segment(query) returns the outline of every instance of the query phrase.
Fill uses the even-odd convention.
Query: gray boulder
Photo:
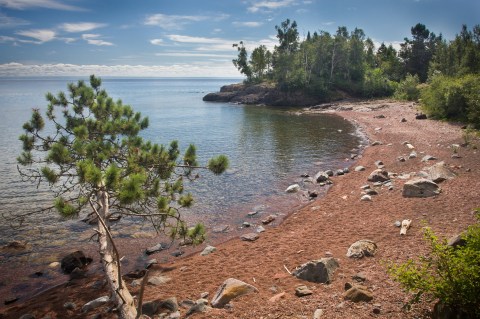
[[[417,178],[419,179],[414,179],[406,182],[403,187],[403,196],[408,198],[417,197],[431,197],[440,194],[441,190],[439,186],[434,182],[428,179],[422,178]]]
[[[332,280],[333,274],[339,266],[338,262],[334,258],[331,257],[327,258],[323,258],[316,260],[310,261],[298,267],[294,270],[292,274],[298,278],[311,282],[320,283],[330,283]]]
[[[246,234],[245,234],[241,236],[241,240],[246,241],[254,241],[258,239],[259,237],[258,233],[248,233]]]
[[[210,254],[216,251],[216,247],[208,245],[208,246],[204,248],[204,249],[200,254],[200,255],[205,256]]]
[[[377,250],[377,246],[375,242],[374,242],[370,240],[364,239],[356,242],[350,246],[347,252],[347,257],[356,258],[361,258],[365,256],[368,257],[373,257],[375,254]]]
[[[429,179],[436,183],[440,183],[444,181],[449,179],[453,179],[456,175],[447,167],[446,166],[444,162],[443,161],[431,166],[424,169],[424,170],[427,176],[427,179]]]
[[[325,182],[329,179],[329,175],[325,172],[324,171],[320,171],[314,176],[314,180],[318,183]]]
[[[109,300],[110,299],[109,296],[102,296],[85,304],[82,308],[82,312],[87,312],[100,306],[106,304]]]

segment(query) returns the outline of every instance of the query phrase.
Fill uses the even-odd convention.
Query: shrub
[[[430,228],[424,227],[424,238],[430,246],[430,253],[416,260],[409,260],[402,264],[389,264],[388,273],[408,291],[415,293],[411,303],[418,301],[423,296],[432,300],[437,299],[443,304],[471,318],[480,318],[479,308],[480,304],[480,219],[475,224],[470,226],[462,236],[466,243],[464,246],[453,247],[438,238]]]
[[[382,69],[378,68],[374,69],[367,70],[365,74],[363,84],[363,96],[369,98],[376,97],[380,97],[391,96],[395,90],[396,82],[390,81],[384,73]]]
[[[434,118],[459,120],[468,122],[472,124],[477,128],[480,128],[480,75],[467,75],[460,77],[449,77],[441,75],[435,75],[430,82],[421,92],[421,100],[424,111]]]
[[[396,99],[401,100],[414,101],[418,100],[420,96],[420,92],[419,87],[420,81],[418,75],[407,74],[406,78],[399,83],[396,89],[394,96]]]

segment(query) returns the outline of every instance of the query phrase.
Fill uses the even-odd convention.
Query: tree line
[[[340,98],[344,95],[367,98],[395,96],[400,99],[415,100],[420,99],[424,108],[430,115],[442,118],[452,118],[469,121],[480,127],[479,83],[480,63],[480,25],[476,25],[470,31],[465,24],[452,42],[432,32],[423,24],[419,23],[411,28],[411,38],[405,38],[398,51],[391,45],[381,44],[377,49],[372,41],[359,27],[350,32],[345,26],[340,26],[334,34],[324,31],[308,33],[304,39],[300,39],[297,23],[287,19],[275,27],[278,43],[271,52],[265,45],[255,47],[250,55],[242,41],[233,45],[238,51],[238,57],[232,61],[239,71],[246,76],[245,82],[253,84],[267,81],[275,83],[279,89],[286,91],[304,91],[309,94],[328,100]],[[456,93],[454,103],[449,95],[453,89]]]

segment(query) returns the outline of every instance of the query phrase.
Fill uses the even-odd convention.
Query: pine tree
[[[94,212],[98,218],[98,237],[100,253],[113,299],[117,303],[121,318],[135,318],[137,314],[133,299],[121,277],[119,256],[109,229],[109,218],[114,210],[118,214],[149,218],[157,230],[168,231],[172,237],[188,235],[197,240],[203,237],[203,227],[196,227],[189,230],[181,217],[181,209],[192,206],[193,196],[184,192],[183,182],[185,178],[194,179],[194,171],[198,168],[207,168],[215,174],[220,174],[228,167],[228,159],[222,155],[210,160],[207,167],[201,167],[197,164],[195,147],[190,145],[181,159],[178,143],[174,141],[167,147],[146,141],[138,133],[148,127],[148,119],[120,101],[114,101],[101,86],[101,80],[92,75],[88,86],[83,80],[68,86],[69,96],[62,92],[57,95],[47,94],[48,107],[45,118],[51,126],[47,126],[39,109],[34,109],[30,120],[23,125],[24,133],[20,138],[23,144],[23,152],[18,158],[19,170],[23,177],[39,184],[48,183],[55,195],[54,207],[63,217],[74,217],[86,211]]]

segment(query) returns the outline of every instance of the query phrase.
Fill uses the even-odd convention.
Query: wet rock
[[[334,272],[339,266],[338,262],[334,258],[330,257],[328,258],[323,258],[316,260],[310,261],[296,268],[292,273],[297,278],[311,282],[320,283],[329,283],[332,281]]]
[[[266,225],[271,223],[272,222],[276,219],[276,216],[274,215],[269,215],[266,219],[262,220],[262,224]]]
[[[245,234],[240,237],[242,239],[240,240],[247,241],[256,241],[259,237],[258,233],[248,233],[246,234]]]
[[[256,228],[256,232],[259,233],[265,232],[265,228],[262,226],[260,225]]]
[[[313,293],[307,286],[303,285],[296,287],[295,291],[295,295],[299,297],[307,296],[313,294]]]
[[[290,185],[285,191],[285,192],[290,193],[294,193],[299,191],[300,189],[300,185],[296,184],[292,184],[294,185]]]
[[[343,170],[342,169],[338,169],[335,173],[336,176],[340,176],[345,174]]]
[[[347,252],[347,257],[353,258],[372,257],[374,256],[377,250],[377,246],[375,242],[372,241],[367,239],[363,239],[356,242],[350,246]]]
[[[403,187],[403,196],[408,198],[417,197],[429,197],[438,195],[441,191],[440,187],[437,184],[430,180],[422,178],[411,180],[406,182]]]
[[[318,183],[326,182],[329,178],[329,176],[326,172],[322,171],[320,171],[314,176],[314,180]],[[333,177],[333,173],[332,171],[332,175]]]
[[[75,251],[62,258],[61,263],[61,268],[64,273],[69,274],[76,268],[82,269],[83,268],[92,262],[92,258],[86,257],[82,251]]]
[[[210,254],[216,251],[216,247],[208,245],[208,246],[204,248],[204,249],[200,254],[201,256],[205,256]]]
[[[237,279],[229,278],[219,287],[216,293],[211,302],[211,305],[215,308],[223,308],[227,304],[233,299],[243,295],[249,294],[253,292],[259,291],[253,286]]]
[[[326,170],[325,173],[328,177],[332,177],[334,174],[335,173],[331,170]]]
[[[314,198],[318,197],[318,192],[316,191],[310,191],[309,189],[308,194],[309,198],[313,199]]]

